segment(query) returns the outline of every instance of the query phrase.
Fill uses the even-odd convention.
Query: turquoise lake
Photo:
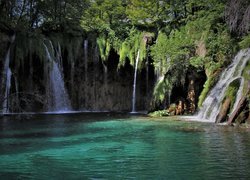
[[[35,115],[27,117],[5,117],[0,119],[0,179],[250,179],[250,131],[233,127],[227,127],[209,123],[190,122],[173,120],[170,118],[150,118],[142,116],[134,116],[126,114],[98,113],[83,114],[45,115]]]

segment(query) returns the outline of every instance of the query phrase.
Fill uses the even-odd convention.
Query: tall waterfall
[[[85,89],[84,90],[84,100],[85,104],[84,106],[86,109],[87,105],[87,90],[88,74],[88,40],[84,40],[84,63],[85,61],[84,66],[84,74],[85,72],[84,77],[85,78],[84,85]]]
[[[54,48],[51,42],[50,43],[50,47],[52,51],[52,53],[51,54],[45,43],[44,45],[45,49],[47,58],[49,63],[51,64],[51,67],[49,71],[48,81],[47,85],[49,89],[48,95],[47,95],[49,99],[48,102],[48,111],[53,112],[58,112],[67,111],[71,110],[71,105],[68,94],[66,90],[64,85],[64,81],[63,77],[62,72],[58,63],[59,59],[55,59],[53,55],[56,54],[61,53],[59,52],[54,53]],[[61,55],[57,55],[57,57],[61,57]]]
[[[9,113],[9,97],[11,86],[11,78],[12,74],[9,64],[10,66],[10,48],[12,47],[9,47],[9,48],[6,55],[5,60],[3,74],[4,79],[5,77],[5,82],[3,81],[5,84],[5,89],[3,103],[2,108],[3,106],[3,113],[6,114],[4,113]]]
[[[133,84],[133,88],[132,103],[132,113],[136,112],[135,106],[136,104],[136,87],[137,77],[137,73],[139,58],[140,54],[139,49],[137,55],[137,56],[135,64],[134,79]]]
[[[201,108],[198,114],[198,118],[200,119],[204,119],[208,120],[212,122],[215,122],[216,118],[219,113],[222,101],[225,96],[226,91],[230,84],[230,83],[236,79],[239,79],[241,82],[236,98],[233,109],[234,111],[236,107],[241,98],[243,89],[244,79],[242,75],[243,70],[247,63],[250,59],[250,49],[245,49],[247,50],[242,50],[238,53],[229,67],[224,70],[219,79],[219,80],[212,90],[211,90],[203,103]]]

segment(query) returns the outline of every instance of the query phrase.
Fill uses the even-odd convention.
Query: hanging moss
[[[101,36],[97,38],[97,43],[99,50],[101,58],[104,61],[106,61],[109,55],[111,48],[111,44],[110,40],[107,37]]]
[[[166,78],[162,76],[163,77],[160,77],[155,86],[153,93],[154,98],[154,102],[159,103],[163,102],[165,98],[167,92],[171,92],[172,90],[172,82],[168,79],[170,78]]]
[[[122,44],[121,48],[119,52],[120,57],[119,62],[119,69],[120,67],[125,65],[126,59],[128,56],[130,49],[129,44],[126,42],[122,43]]]
[[[151,38],[155,35],[153,33],[143,32],[138,31],[134,29],[132,29],[130,33],[128,38],[126,38],[124,42],[123,42],[119,51],[120,59],[120,61],[118,67],[119,67],[125,64],[125,62],[126,58],[127,58],[132,66],[136,65],[135,64],[136,57],[139,50],[139,60],[138,69],[141,69],[143,66],[143,60],[146,59],[147,53],[147,38]]]

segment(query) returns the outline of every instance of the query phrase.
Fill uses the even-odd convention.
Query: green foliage
[[[170,6],[169,2],[161,1],[149,0],[145,1],[137,0],[130,0],[126,9],[126,13],[128,17],[131,21],[133,25],[137,25],[155,26],[158,28],[163,24],[164,24],[164,20],[169,18],[169,14],[163,12],[170,11]]]
[[[119,63],[119,67],[125,64],[127,58],[129,60],[131,65],[134,66],[135,64],[136,57],[139,50],[139,64],[138,66],[139,70],[142,66],[142,63],[145,58],[146,58],[147,54],[147,37],[153,37],[153,33],[141,32],[135,29],[131,29],[129,36],[125,40],[122,44],[120,49],[119,51],[120,59]]]
[[[118,29],[121,30],[124,24],[123,19],[124,21],[126,17],[125,15],[125,11],[124,2],[121,0],[98,0],[94,1],[91,1],[88,8],[84,13],[82,17],[81,23],[82,27],[88,31],[91,31],[96,30],[100,33],[107,33],[113,30],[117,32]]]
[[[1,0],[0,21],[8,25],[0,25],[4,29],[9,29],[13,28],[18,34],[15,44],[16,60],[15,64],[19,66],[23,66],[25,58],[33,54],[37,54],[40,60],[44,59],[43,37],[42,32],[51,40],[56,49],[60,44],[62,51],[67,52],[67,56],[68,61],[73,62],[79,57],[74,57],[81,50],[84,32],[92,32],[96,35],[93,40],[98,46],[102,61],[107,61],[111,48],[119,54],[120,58],[118,68],[123,66],[127,60],[134,67],[137,54],[139,51],[140,56],[138,69],[143,68],[145,64],[144,60],[148,54],[152,58],[155,71],[158,79],[153,92],[155,102],[162,102],[165,98],[165,94],[169,91],[176,85],[184,85],[187,73],[189,69],[194,67],[199,70],[205,70],[207,77],[207,81],[199,99],[199,106],[201,105],[207,94],[216,81],[216,77],[221,70],[229,63],[229,58],[233,53],[237,46],[226,25],[225,18],[225,11],[226,1],[209,0],[205,1],[199,0],[180,0],[170,1],[150,0],[146,1],[136,0],[75,0],[69,1],[63,0],[43,1],[45,0],[19,1],[10,0],[9,3]],[[249,34],[241,39],[243,40],[238,44],[242,48],[249,48],[250,40]],[[32,38],[22,34],[22,31],[29,31],[36,32]],[[156,40],[150,48],[146,41],[148,37]],[[235,19],[240,23],[239,17],[243,16],[243,12]],[[226,11],[234,11],[233,6]],[[244,16],[245,20],[241,21],[246,23],[248,19]],[[248,9],[244,6],[244,11]],[[248,24],[240,24],[240,26]],[[154,37],[156,33],[158,37]]]
[[[162,77],[159,78],[155,86],[153,94],[154,95],[154,99],[156,103],[158,102],[162,102],[165,98],[167,92],[171,92],[172,88],[172,83],[168,80],[170,79],[167,79],[162,76]]]
[[[157,110],[159,111],[155,111],[153,112],[148,114],[149,116],[154,117],[158,117],[169,116],[170,115],[168,111],[169,110]]]
[[[198,69],[203,69],[204,67],[205,61],[204,63],[205,59],[205,58],[198,56],[193,56],[195,57],[191,57],[190,60],[190,64],[194,67]]]
[[[106,61],[108,57],[110,52],[111,46],[109,39],[105,38],[106,37],[99,36],[97,39],[97,43],[98,45],[101,58],[103,61]]]
[[[168,36],[163,33],[160,33],[157,39],[156,44],[151,47],[151,56],[153,57],[155,70],[159,77],[164,77],[164,79],[159,79],[155,86],[154,93],[154,97],[155,101],[163,101],[165,96],[166,91],[171,91],[173,86],[180,83],[184,85],[187,70],[189,65],[188,58],[190,53],[191,47],[191,39],[185,35],[185,30],[183,27],[180,31],[178,30],[174,31]]]
[[[173,86],[177,83],[185,82],[185,78],[187,70],[191,65],[198,69],[205,70],[208,79],[204,86],[204,89],[200,98],[199,105],[201,105],[211,87],[215,84],[215,79],[213,75],[226,65],[228,57],[233,53],[233,42],[223,19],[224,3],[213,0],[205,1],[194,1],[190,0],[187,4],[187,9],[192,13],[187,16],[186,20],[187,20],[186,24],[167,33],[160,32],[157,38],[156,44],[151,47],[151,56],[153,57],[155,70],[160,76],[164,76]],[[162,96],[157,96],[159,99],[162,100]],[[157,82],[155,87],[159,90]]]
[[[250,34],[248,34],[248,35],[243,37],[242,41],[239,42],[239,45],[241,49],[250,48]]]
[[[203,89],[199,97],[198,105],[199,109],[202,105],[202,104],[204,101],[207,95],[210,90],[215,84],[217,82],[218,74],[216,74],[218,73],[214,74],[208,77],[208,78],[205,83],[203,87]]]
[[[0,20],[4,21],[9,23],[12,28],[17,30],[24,31],[32,31],[33,29],[37,29],[42,27],[46,30],[56,30],[61,29],[63,24],[79,24],[80,17],[82,16],[83,11],[87,8],[89,3],[88,0],[73,0],[69,1],[65,0],[55,0],[51,1],[39,0],[26,0],[22,1],[11,0],[5,1],[0,2]]]

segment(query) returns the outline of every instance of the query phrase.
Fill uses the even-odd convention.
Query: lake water
[[[220,126],[210,123],[206,123],[175,121],[170,119],[154,119],[141,116],[133,116],[121,114],[99,113],[94,114],[35,115],[28,117],[18,117],[17,119],[12,117],[7,117],[0,119],[0,179],[250,179],[250,132],[231,127]]]

